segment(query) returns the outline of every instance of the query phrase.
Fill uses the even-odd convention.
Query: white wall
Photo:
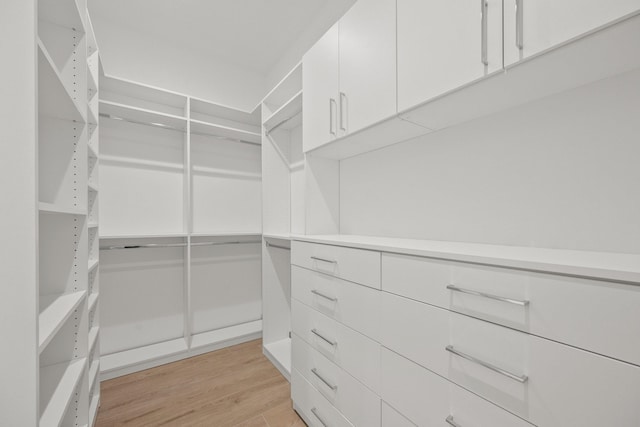
[[[246,111],[253,111],[266,92],[266,82],[265,77],[254,71],[233,65],[223,60],[207,56],[201,51],[193,50],[188,46],[173,45],[170,40],[160,40],[121,28],[108,21],[101,20],[99,15],[94,15],[92,19],[105,73],[111,76],[130,80],[182,93]]]
[[[273,66],[266,76],[266,86],[268,90],[274,87],[295,65],[301,61],[303,56],[323,34],[349,10],[356,0],[328,0],[325,5],[317,14],[314,20],[307,27],[304,32],[297,37],[292,43],[288,50],[284,54]]]
[[[562,94],[509,111],[341,162],[340,223],[342,233],[573,249],[636,253],[640,253],[640,70]]]

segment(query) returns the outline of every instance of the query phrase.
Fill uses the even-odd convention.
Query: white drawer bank
[[[569,251],[355,236],[296,236],[292,245],[292,277],[293,367],[298,378],[291,394],[296,408],[310,425],[326,426],[341,425],[399,427],[409,426],[510,427],[600,426],[605,425],[640,426],[640,266],[640,255]]]

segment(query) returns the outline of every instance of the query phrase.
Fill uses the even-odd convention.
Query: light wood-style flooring
[[[182,426],[231,427],[305,427],[304,423],[292,409],[289,383],[262,354],[262,340],[255,340],[250,342],[106,381],[101,384],[101,405],[95,427],[132,426]]]

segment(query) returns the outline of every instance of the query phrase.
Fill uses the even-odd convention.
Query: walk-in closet
[[[209,0],[3,0],[0,5],[0,188],[5,199],[1,214],[0,287],[0,427],[204,426],[219,427],[640,427],[640,12],[640,0],[275,0],[265,1]]]

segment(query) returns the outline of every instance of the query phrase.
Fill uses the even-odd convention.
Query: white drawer
[[[296,408],[301,414],[310,427],[353,427],[353,425],[323,396],[297,371],[292,369],[291,391],[292,399]]]
[[[291,263],[295,265],[328,274],[350,281],[374,288],[380,289],[380,272],[381,256],[379,252],[297,241],[292,241]]]
[[[381,355],[382,378],[381,382],[382,398],[418,426],[448,426],[447,419],[460,426],[469,427],[532,427],[529,423],[418,365],[384,348]],[[386,409],[383,403],[383,426],[390,427],[410,426],[412,424],[402,420],[401,416],[391,408]],[[385,424],[388,419],[392,420],[389,424]]]
[[[380,344],[354,330],[349,328],[293,299],[292,304],[292,326],[293,332],[306,341],[311,347],[315,349],[349,373],[372,390],[377,393],[379,389],[379,382]]]
[[[415,427],[415,424],[411,422],[405,417],[393,408],[383,401],[382,404],[382,427]]]
[[[540,336],[639,365],[640,361],[640,313],[640,286],[625,285],[608,282],[453,262],[441,261],[426,258],[388,254],[382,254],[382,286],[383,290]],[[514,300],[509,302],[447,289],[450,284],[458,288]]]
[[[556,426],[574,425],[583,427],[609,425],[640,426],[640,407],[638,400],[640,393],[640,367],[621,362],[504,327],[394,295],[383,293],[382,303],[381,344],[535,424],[542,426]],[[500,368],[516,376],[529,376],[522,382],[447,351],[447,346]]]
[[[380,291],[346,281],[324,274],[294,266],[292,266],[292,297],[338,321],[366,335],[374,340],[378,340],[379,332]]]
[[[345,371],[312,348],[303,340],[294,334],[292,338],[292,366],[299,372],[335,407],[355,426],[372,427],[380,426],[380,398],[369,389]]]

